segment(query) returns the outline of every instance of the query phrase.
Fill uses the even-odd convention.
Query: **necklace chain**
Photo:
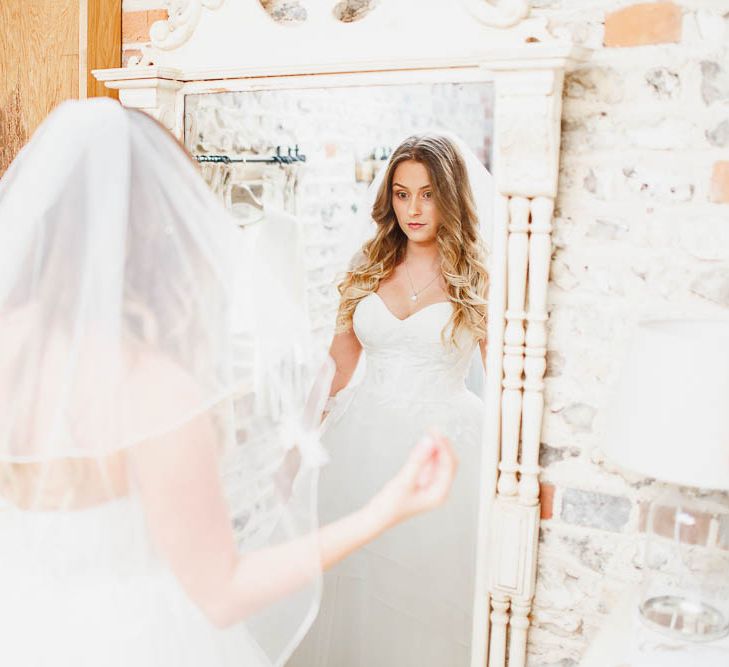
[[[424,287],[419,290],[415,290],[415,289],[406,261],[403,262],[405,267],[407,276],[410,284],[412,293],[410,298],[412,302],[417,302],[418,296],[428,288],[438,277],[437,271],[434,276]]]

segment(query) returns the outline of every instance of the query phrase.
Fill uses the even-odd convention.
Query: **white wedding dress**
[[[171,571],[156,556],[148,537],[141,508],[136,499],[126,497],[90,508],[68,511],[20,511],[0,501],[0,626],[2,633],[0,664],[15,667],[265,667],[272,664],[242,624],[225,630],[215,628],[185,595]]]
[[[341,391],[325,426],[323,441],[332,460],[321,472],[319,505],[322,524],[362,507],[401,467],[412,447],[431,426],[451,437],[460,464],[452,492],[443,507],[402,524],[346,559],[325,575],[321,611],[311,630],[287,666],[291,667],[465,667],[469,664],[473,597],[479,470],[483,407],[481,400],[467,389],[464,381],[475,350],[476,342],[464,333],[459,337],[459,347],[444,347],[440,335],[453,310],[449,302],[432,303],[402,321],[393,315],[378,294],[370,294],[357,305],[353,319],[354,331],[363,346],[365,369],[362,381]]]

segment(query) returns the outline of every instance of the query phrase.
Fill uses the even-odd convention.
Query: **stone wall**
[[[729,2],[703,1],[648,3],[536,0],[534,12],[548,18],[555,32],[564,31],[595,51],[590,64],[566,76],[560,183],[555,215],[554,254],[549,295],[550,332],[546,386],[546,408],[542,439],[542,518],[537,589],[529,640],[530,666],[576,666],[586,646],[627,583],[641,577],[646,510],[664,487],[652,481],[619,474],[604,461],[600,449],[608,389],[617,372],[627,336],[637,319],[679,316],[729,317]],[[705,493],[700,499],[704,528],[689,537],[707,554],[726,559],[729,547],[729,497]],[[659,508],[665,536],[672,533],[673,515]]]
[[[646,511],[663,487],[653,481],[618,473],[604,461],[600,451],[606,390],[618,370],[622,350],[633,323],[641,318],[679,316],[729,316],[729,0],[689,0],[640,4],[614,0],[532,0],[533,15],[545,17],[554,35],[567,35],[595,51],[590,63],[566,76],[560,180],[554,227],[554,258],[549,295],[550,335],[542,451],[542,523],[537,590],[529,639],[529,664],[533,667],[577,666],[586,646],[627,583],[639,579],[642,566],[641,539]],[[705,515],[692,539],[700,552],[720,557],[729,553],[729,497],[704,492],[699,498]],[[124,0],[125,54],[133,58],[161,1]],[[667,534],[671,529],[673,515],[658,508]]]

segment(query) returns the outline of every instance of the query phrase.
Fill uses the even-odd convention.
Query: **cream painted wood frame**
[[[158,65],[94,71],[96,78],[117,91],[123,104],[147,111],[182,139],[185,95],[230,91],[410,83],[494,81],[494,174],[496,187],[490,287],[485,421],[471,667],[504,667],[508,653],[510,667],[525,666],[530,612],[535,585],[539,524],[539,452],[547,342],[547,291],[551,252],[551,231],[559,168],[560,125],[564,72],[585,62],[589,52],[570,43],[551,38],[542,22],[529,18],[528,1],[511,0],[494,5],[484,0],[463,0],[460,13],[449,3],[433,3],[443,15],[428,15],[430,2],[419,5],[423,32],[448,20],[465,35],[462,52],[440,52],[434,40],[408,58],[384,47],[377,61],[358,57],[370,18],[363,19],[357,33],[320,13],[309,30],[318,37],[317,45],[348,42],[339,56],[301,47],[288,44],[298,27],[276,25],[254,0],[188,0],[170,3],[172,19],[165,25],[153,25],[153,44],[146,56]],[[260,52],[262,42],[270,44],[273,38],[289,40],[275,58]],[[372,12],[380,35],[390,26],[386,7]],[[236,34],[239,47],[229,45],[223,56],[217,45]],[[408,0],[390,2],[401,15]],[[187,10],[175,13],[175,5]]]

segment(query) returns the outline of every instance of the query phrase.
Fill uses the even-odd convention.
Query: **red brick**
[[[148,18],[148,25],[152,25],[155,21],[166,20],[169,18],[169,13],[167,9],[156,9],[147,11]]]
[[[719,161],[714,164],[712,174],[710,192],[710,201],[717,203],[729,203],[729,161]]]
[[[553,502],[555,489],[554,485],[546,483],[540,483],[540,499],[541,513],[540,518],[543,520],[551,519],[553,515]]]
[[[167,19],[169,16],[167,9],[160,9],[156,10],[142,11],[122,12],[122,42],[127,43],[148,42],[150,38],[149,35],[149,28],[154,22]]]
[[[685,544],[706,545],[711,525],[712,515],[698,512],[689,512],[696,522],[692,525],[683,525],[680,529],[680,541]],[[653,507],[653,533],[665,538],[674,539],[676,522],[676,508],[671,506],[658,505]],[[651,506],[647,503],[640,503],[639,518],[639,532],[647,532],[647,524],[648,516]]]
[[[664,537],[672,538],[675,524],[675,508],[664,506],[653,506],[653,516],[652,518],[653,524],[651,532]],[[648,532],[648,514],[652,507],[650,503],[641,502],[639,513],[639,532]]]
[[[708,540],[709,533],[712,517],[710,514],[700,513],[691,513],[695,520],[695,524],[691,526],[682,526],[680,529],[680,540],[684,543],[699,545],[706,545]]]
[[[135,42],[143,42],[149,40],[149,35],[147,21],[147,11],[138,11],[134,12],[122,12],[122,43]]]
[[[606,15],[605,24],[604,45],[608,47],[626,47],[679,42],[681,38],[681,8],[671,2],[652,2],[632,5]]]

